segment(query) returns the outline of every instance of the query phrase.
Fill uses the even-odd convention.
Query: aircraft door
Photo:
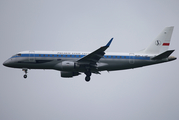
[[[129,53],[129,62],[130,64],[134,64],[135,62],[135,58],[133,57],[135,57],[134,53]]]
[[[33,51],[29,51],[29,62],[35,62],[35,52]]]

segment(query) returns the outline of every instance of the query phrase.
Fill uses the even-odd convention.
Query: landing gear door
[[[129,62],[130,64],[134,64],[135,62],[135,57],[134,53],[130,53],[129,56]]]
[[[35,62],[35,52],[33,51],[29,51],[29,62]]]

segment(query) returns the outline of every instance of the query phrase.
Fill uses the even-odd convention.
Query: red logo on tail
[[[171,44],[169,43],[163,43],[163,46],[169,46]]]

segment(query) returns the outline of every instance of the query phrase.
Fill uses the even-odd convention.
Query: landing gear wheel
[[[25,75],[22,77],[27,78],[27,73],[28,69],[26,68],[25,68],[21,70],[25,72]]]
[[[22,76],[25,78],[27,78],[27,75]]]
[[[90,81],[90,77],[92,73],[91,72],[89,68],[87,68],[85,73],[86,77],[85,78],[86,82],[89,82]]]
[[[86,82],[89,82],[90,80],[90,76],[86,76],[85,78]]]

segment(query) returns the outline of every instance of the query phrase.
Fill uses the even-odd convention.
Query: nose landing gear
[[[25,72],[25,75],[23,76],[26,80],[27,76],[27,73],[28,69],[23,69],[21,70]]]
[[[27,78],[27,75],[26,74],[22,77]]]

